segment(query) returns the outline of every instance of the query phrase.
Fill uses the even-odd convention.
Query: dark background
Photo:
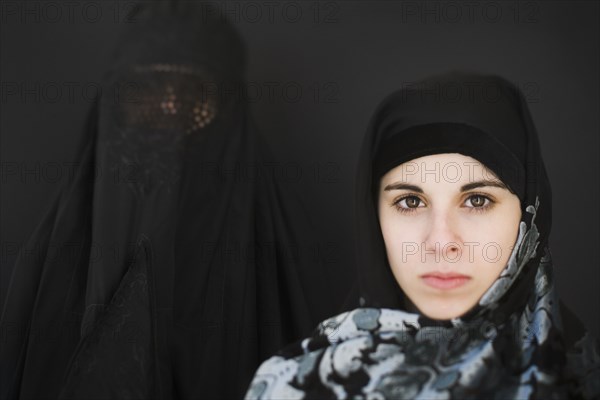
[[[287,180],[296,186],[320,228],[320,240],[330,245],[329,264],[332,273],[342,276],[332,291],[343,292],[353,271],[352,214],[354,169],[366,124],[377,103],[390,92],[430,74],[455,69],[501,74],[523,89],[539,132],[543,154],[553,188],[553,224],[551,244],[560,296],[596,335],[600,335],[599,200],[599,36],[600,5],[593,1],[463,1],[451,2],[429,1],[289,1],[211,2],[236,25],[247,44],[248,66],[248,99],[258,125],[286,170],[303,172],[301,177]],[[84,118],[125,22],[124,16],[134,3],[127,1],[2,1],[1,12],[1,159],[2,163],[1,226],[1,286],[3,299],[17,251],[43,215],[49,199],[68,176],[82,132]]]

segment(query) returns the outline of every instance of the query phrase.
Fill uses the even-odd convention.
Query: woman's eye
[[[402,210],[419,208],[419,206],[422,202],[421,199],[415,196],[406,196],[395,203],[398,208]]]
[[[474,196],[470,196],[467,200],[467,203],[471,205],[467,207],[478,208],[479,208],[487,206],[490,199],[484,196],[480,195],[472,195]]]
[[[409,197],[405,199],[404,200],[406,205],[410,208],[414,208],[418,207],[420,203],[420,199],[416,197]]]

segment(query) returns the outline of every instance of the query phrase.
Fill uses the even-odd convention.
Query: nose
[[[428,228],[425,240],[425,252],[428,257],[435,254],[435,262],[441,262],[445,265],[449,262],[456,262],[461,254],[461,236],[459,233],[459,228],[456,220],[452,214],[444,210],[439,210],[431,214],[428,223]]]

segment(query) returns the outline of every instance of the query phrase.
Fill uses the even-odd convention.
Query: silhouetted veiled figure
[[[309,332],[320,319],[333,312],[322,267],[312,256],[313,227],[298,197],[260,168],[273,161],[269,150],[255,130],[245,104],[237,89],[244,80],[244,47],[238,35],[230,25],[201,2],[157,2],[139,10],[119,42],[113,66],[104,78],[103,95],[92,108],[81,144],[77,174],[50,203],[47,213],[28,242],[41,250],[34,256],[23,255],[16,264],[1,320],[7,339],[2,348],[2,398],[87,398],[238,398],[243,395],[258,364],[281,346]]]

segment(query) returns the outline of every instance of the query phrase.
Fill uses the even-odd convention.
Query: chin
[[[429,318],[437,320],[450,320],[459,317],[463,315],[471,308],[461,304],[447,304],[449,303],[448,299],[441,304],[440,303],[434,304],[429,304],[423,307],[416,306],[422,314]]]

